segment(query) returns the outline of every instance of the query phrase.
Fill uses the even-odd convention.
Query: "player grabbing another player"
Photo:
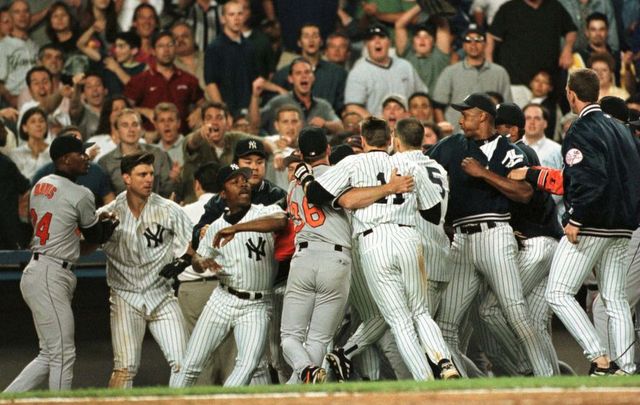
[[[81,141],[71,136],[61,136],[52,142],[49,152],[55,167],[55,173],[44,177],[35,184],[30,195],[30,214],[34,229],[32,244],[33,257],[23,272],[20,285],[23,297],[32,312],[40,349],[38,356],[25,368],[7,388],[4,392],[16,392],[32,390],[48,379],[49,390],[66,390],[71,388],[75,358],[74,323],[71,303],[76,285],[76,277],[72,271],[81,251],[81,235],[88,243],[102,243],[110,237],[118,223],[109,212],[96,216],[94,197],[90,190],[75,183],[77,177],[88,173],[89,160]]]
[[[580,116],[569,130],[562,147],[565,166],[563,173],[565,205],[567,209],[564,220],[564,233],[553,259],[546,293],[546,297],[553,310],[584,350],[585,355],[592,363],[589,375],[602,376],[621,372],[633,374],[636,368],[634,361],[634,332],[630,309],[626,298],[627,270],[625,263],[625,254],[632,232],[638,227],[637,216],[640,194],[640,184],[637,175],[640,171],[640,162],[634,142],[628,129],[614,119],[603,114],[598,103],[598,78],[592,70],[580,69],[570,74],[567,85],[567,97],[572,110]],[[601,342],[587,316],[573,296],[594,266],[601,296],[610,320],[610,330],[615,352],[607,353],[605,342]]]
[[[278,205],[263,206],[251,204],[250,170],[233,164],[219,169],[216,182],[216,190],[224,201],[228,209],[225,214],[210,225],[200,243],[193,265],[196,271],[212,270],[218,274],[220,283],[211,296],[197,322],[187,348],[179,374],[171,383],[171,387],[184,387],[193,385],[209,357],[232,328],[238,351],[235,368],[223,385],[228,386],[239,386],[248,384],[265,351],[271,312],[271,292],[277,268],[274,258],[274,236],[270,232],[281,230],[287,226],[287,216]],[[259,232],[243,232],[247,221],[268,216]],[[214,246],[214,238],[219,231],[223,236],[233,240]],[[235,232],[242,232],[235,237]]]
[[[188,267],[190,260],[190,239],[192,224],[188,217],[177,204],[152,192],[154,181],[154,155],[143,151],[122,157],[120,167],[126,191],[118,195],[114,201],[101,209],[114,211],[122,223],[112,237],[103,247],[107,257],[107,283],[111,289],[110,302],[112,343],[114,355],[114,367],[109,383],[109,388],[131,388],[139,367],[143,340],[147,325],[172,369],[172,379],[179,370],[187,339],[187,333],[184,317],[168,280],[159,274],[162,268]],[[175,257],[181,257],[176,263],[172,263]]]

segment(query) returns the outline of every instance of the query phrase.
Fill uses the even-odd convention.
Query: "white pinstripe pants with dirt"
[[[451,358],[439,328],[429,314],[426,301],[427,279],[424,269],[424,260],[420,235],[413,228],[387,224],[374,227],[372,234],[360,235],[358,240],[363,271],[371,294],[385,320],[393,333],[401,355],[415,380],[424,380],[434,378],[424,351],[436,365],[442,358]]]
[[[629,240],[625,238],[609,238],[579,235],[577,244],[573,244],[563,237],[553,259],[546,294],[546,298],[553,310],[583,349],[585,355],[590,361],[607,354],[605,342],[600,339],[593,325],[574,297],[580,287],[589,273],[594,268],[602,302],[609,318],[608,333],[612,338],[614,351],[610,353],[611,360],[616,360],[621,369],[628,373],[634,373],[635,369],[633,344],[634,332],[631,312],[626,294],[628,268],[625,263]]]
[[[559,374],[555,349],[548,330],[548,326],[551,313],[548,305],[543,296],[552,259],[558,243],[554,238],[541,236],[523,240],[523,248],[518,251],[517,260],[522,286],[522,291],[525,297],[533,325],[543,343],[547,359],[554,368],[554,374]],[[510,328],[494,292],[489,289],[481,302],[479,312],[481,320],[487,327],[490,332],[489,340],[484,348],[487,355],[492,361],[511,361],[511,364],[503,364],[503,369],[512,370],[512,365],[516,365],[520,373],[528,372],[531,365],[522,351],[522,347]],[[492,338],[497,340],[498,345],[491,345]],[[496,348],[500,348],[499,354],[492,351]]]
[[[237,386],[248,385],[266,350],[271,314],[271,301],[270,297],[254,300],[240,299],[219,287],[214,290],[199,319],[189,340],[180,371],[170,382],[170,387],[185,387],[194,385],[208,359],[232,328],[238,352],[234,369],[229,378],[225,381],[224,386]]]
[[[112,341],[114,356],[114,369],[109,382],[109,388],[131,388],[140,365],[143,341],[147,325],[152,335],[160,347],[171,368],[171,379],[180,368],[180,362],[185,350],[188,335],[185,320],[176,297],[168,295],[166,299],[151,313],[147,314],[133,307],[129,304],[113,290],[111,290],[110,303],[110,321]]]
[[[463,360],[460,352],[458,335],[460,326],[476,295],[483,277],[494,292],[509,324],[516,334],[532,364],[534,374],[540,376],[548,376],[553,374],[553,369],[547,359],[544,348],[534,328],[524,299],[517,261],[517,245],[511,226],[507,223],[498,222],[496,227],[472,234],[455,233],[450,253],[450,261],[453,267],[451,280],[443,295],[440,305],[440,310],[436,319],[449,346],[454,353],[456,364],[461,365]]]

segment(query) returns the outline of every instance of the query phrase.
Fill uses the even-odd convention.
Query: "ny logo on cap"
[[[232,164],[231,163],[230,168],[234,170],[239,170],[239,166],[236,164]]]
[[[257,145],[256,141],[249,141],[249,148],[252,149],[257,149]]]

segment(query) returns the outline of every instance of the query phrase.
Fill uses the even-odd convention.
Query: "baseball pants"
[[[281,336],[283,353],[287,362],[294,370],[293,378],[297,378],[305,367],[310,366],[321,367],[329,346],[342,320],[349,292],[351,267],[351,259],[350,250],[344,249],[339,252],[334,250],[334,245],[322,242],[308,242],[309,247],[296,252],[291,262],[291,268],[284,296],[281,327]]]
[[[450,253],[450,261],[452,265],[452,278],[443,295],[437,320],[445,339],[454,353],[454,359],[458,364],[462,364],[458,334],[460,326],[478,291],[482,276],[494,292],[507,320],[524,346],[527,356],[531,362],[535,376],[549,376],[553,374],[553,369],[547,359],[544,348],[534,328],[523,296],[517,261],[517,245],[511,226],[505,222],[498,222],[492,229],[485,223],[480,224],[482,231],[470,234],[465,234],[456,229]]]
[[[26,366],[23,370],[5,390],[5,392],[20,392],[33,390],[48,379],[48,386],[50,390],[66,390],[71,389],[75,356],[74,331],[74,321],[71,304],[76,285],[76,276],[68,269],[63,268],[60,261],[40,254],[38,260],[32,259],[24,270],[20,284],[22,295],[32,313],[35,327],[38,337],[40,350],[38,356]]]
[[[170,382],[170,387],[185,387],[194,385],[198,377],[209,358],[232,328],[238,352],[234,369],[229,378],[225,381],[224,386],[237,386],[248,385],[266,350],[271,312],[271,304],[270,297],[254,300],[240,299],[219,287],[214,290],[200,317],[189,340],[180,371],[175,376]]]
[[[635,311],[636,323],[640,314],[638,310],[638,304],[640,301],[640,227],[633,234],[628,247],[626,255],[626,265],[628,266],[627,277],[627,285],[626,292],[628,301],[632,311]],[[601,342],[606,342],[611,354],[614,352],[613,343],[613,339],[609,336],[608,331],[609,320],[602,300],[597,296],[593,304],[593,322]]]
[[[218,280],[211,280],[202,279],[195,281],[181,282],[178,292],[178,301],[184,316],[188,333],[191,334],[206,304],[214,290],[218,285]],[[235,359],[237,352],[233,336],[230,332],[213,354],[210,362],[205,365],[195,385],[222,385],[233,370]]]
[[[132,306],[112,289],[110,299],[110,321],[114,359],[114,368],[109,383],[109,388],[131,388],[136,374],[139,368],[143,341],[147,326],[161,349],[171,368],[171,378],[175,378],[175,374],[180,368],[180,363],[186,347],[187,339],[187,331],[184,318],[179,306],[177,298],[170,295],[155,309],[149,315]]]
[[[570,243],[566,237],[562,238],[553,259],[546,294],[546,298],[553,310],[583,349],[589,362],[607,354],[605,342],[601,341],[593,325],[585,312],[579,305],[574,296],[591,270],[595,269],[601,299],[609,319],[608,333],[613,340],[614,351],[610,353],[611,359],[616,362],[623,371],[631,374],[635,373],[634,352],[634,332],[631,312],[626,294],[628,268],[625,264],[629,240],[625,238],[609,238],[580,235],[577,245]]]
[[[439,328],[429,314],[426,303],[427,277],[424,271],[424,259],[420,235],[412,227],[402,227],[392,224],[384,224],[376,227],[370,232],[361,234],[358,241],[363,268],[368,287],[385,320],[390,327],[395,338],[401,355],[415,380],[425,380],[434,378],[432,372],[424,353],[436,364],[443,358],[451,358]]]
[[[558,242],[550,237],[535,237],[522,240],[523,248],[517,252],[517,260],[522,288],[522,292],[526,298],[527,306],[534,328],[542,341],[547,360],[554,367],[554,374],[559,374],[554,347],[547,329],[550,315],[550,310],[544,298],[532,293],[535,288],[545,288],[548,274]],[[521,346],[508,324],[494,292],[489,288],[480,305],[479,313],[481,319],[502,349],[503,354],[499,356],[492,355],[491,346],[484,348],[492,361],[503,359],[506,355],[520,365],[528,363],[527,359],[522,357]]]

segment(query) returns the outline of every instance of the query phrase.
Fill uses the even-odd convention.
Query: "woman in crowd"
[[[9,156],[14,162],[20,171],[26,178],[31,179],[37,170],[51,161],[49,154],[49,146],[46,140],[48,130],[47,117],[46,113],[39,107],[34,107],[27,110],[24,114],[21,121],[19,131],[19,135],[22,140],[26,142],[11,151]]]

